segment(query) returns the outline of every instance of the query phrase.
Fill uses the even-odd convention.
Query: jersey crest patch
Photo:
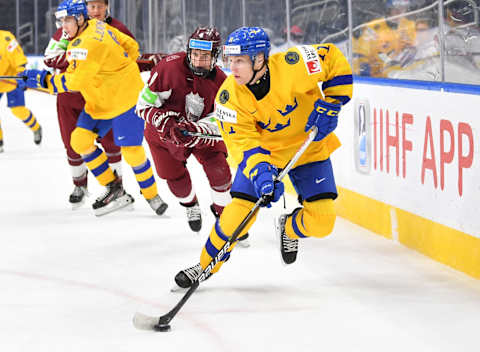
[[[11,40],[12,39],[8,36],[6,36],[5,39],[7,42]]]
[[[204,98],[202,97],[197,93],[190,92],[185,98],[185,110],[187,119],[194,122],[198,121],[202,114],[204,109],[205,104],[204,102]]]
[[[234,110],[230,109],[218,104],[216,104],[215,111],[215,116],[217,120],[224,122],[236,124],[237,122],[237,112]]]
[[[87,49],[75,48],[77,49],[72,49],[67,51],[67,59],[68,61],[73,60],[78,60],[80,61],[85,60],[87,59],[88,51]]]
[[[81,43],[81,39],[76,39],[72,44],[72,46],[77,46]]]
[[[298,63],[299,59],[299,55],[296,52],[290,51],[288,52],[287,52],[285,56],[285,60],[288,64],[292,65]]]
[[[314,47],[310,45],[300,45],[302,46],[297,46],[297,47],[302,55],[304,62],[306,66],[307,72],[310,75],[322,72],[322,70],[318,54]]]
[[[221,104],[225,104],[229,99],[229,93],[228,91],[224,89],[220,94],[219,96],[219,100]]]

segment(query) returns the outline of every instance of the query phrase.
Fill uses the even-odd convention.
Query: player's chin
[[[242,77],[237,75],[233,75],[235,80],[238,85],[242,85],[247,83],[245,79]]]

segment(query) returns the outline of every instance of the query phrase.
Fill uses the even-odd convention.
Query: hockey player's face
[[[87,7],[88,15],[92,18],[94,18],[100,21],[105,21],[108,7],[105,3],[104,1],[91,1],[87,3]]]
[[[190,55],[190,59],[193,66],[197,68],[202,68],[208,70],[210,70],[212,56],[210,51],[201,50],[197,49],[192,49]]]
[[[76,18],[72,16],[63,17],[60,21],[62,29],[67,33],[69,38],[73,38],[78,34],[79,24]],[[81,21],[83,22],[83,18]]]
[[[239,85],[247,84],[251,79],[253,74],[252,64],[249,55],[244,55],[242,56],[230,56],[226,58],[229,67],[236,81]]]

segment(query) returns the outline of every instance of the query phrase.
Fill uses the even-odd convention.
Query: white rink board
[[[480,95],[455,93],[354,83],[354,95],[352,101],[343,109],[336,132],[344,145],[332,155],[337,183],[340,186],[476,237],[480,237],[480,213],[479,209],[480,193],[480,135]],[[363,169],[358,167],[359,163],[358,141],[359,129],[355,127],[360,115],[358,112],[362,105],[366,123],[367,156]],[[387,139],[386,116],[388,110],[389,124],[388,133],[390,137],[389,156],[387,157]],[[395,122],[398,112],[398,130]],[[380,121],[383,115],[383,127]],[[390,164],[387,172],[387,160]]]

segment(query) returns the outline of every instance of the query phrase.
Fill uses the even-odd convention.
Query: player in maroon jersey
[[[87,193],[87,169],[81,157],[72,148],[70,144],[70,138],[73,131],[75,129],[78,118],[85,105],[85,101],[80,93],[65,92],[57,95],[57,111],[59,124],[62,140],[66,149],[68,162],[70,166],[74,185],[74,189],[69,199],[73,209],[77,208],[83,204]],[[46,65],[60,72],[64,72],[69,65],[66,59],[66,51],[69,39],[60,27],[53,35],[45,52],[44,61]],[[89,17],[105,22],[133,38],[135,38],[123,23],[111,17],[108,13],[108,0],[93,1],[87,0],[87,8]],[[122,174],[121,165],[121,156],[120,147],[114,144],[112,130],[107,135],[99,140],[103,147],[107,155],[110,166],[116,173],[120,179]]]
[[[152,70],[146,85],[140,94],[136,113],[146,121],[145,134],[159,177],[166,180],[171,191],[186,209],[188,222],[191,229],[196,232],[200,231],[202,223],[200,207],[187,167],[187,159],[193,154],[203,168],[209,181],[213,203],[211,209],[217,217],[222,213],[224,206],[230,202],[231,174],[229,166],[226,160],[227,152],[225,144],[221,141],[186,135],[182,131],[198,132],[205,134],[217,134],[218,128],[208,115],[213,112],[216,93],[226,77],[222,70],[215,65],[222,45],[220,35],[215,27],[198,27],[189,38],[186,52],[179,52],[163,58]]]

